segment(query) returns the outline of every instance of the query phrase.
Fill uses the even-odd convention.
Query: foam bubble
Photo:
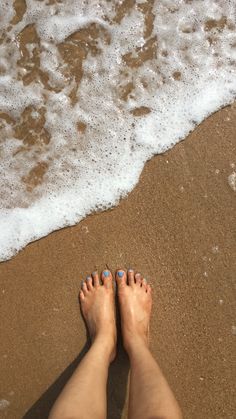
[[[92,211],[107,208],[117,204],[137,183],[145,162],[155,154],[165,152],[186,136],[196,125],[213,112],[234,100],[236,95],[236,75],[235,2],[230,0],[182,1],[165,0],[150,2],[138,1],[131,7],[125,8],[122,2],[109,2],[101,0],[51,2],[31,0],[26,0],[26,7],[16,11],[14,1],[2,1],[0,51],[0,195],[0,260],[9,259],[29,242],[44,236],[55,230],[78,222]]]
[[[228,183],[231,188],[235,193],[236,191],[236,172],[231,173],[228,177]]]
[[[9,407],[10,403],[8,400],[2,399],[0,401],[0,411],[2,411]]]

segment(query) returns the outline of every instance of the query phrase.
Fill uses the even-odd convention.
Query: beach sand
[[[77,297],[81,279],[94,270],[125,268],[131,267],[142,272],[154,288],[154,306],[151,327],[151,348],[174,391],[187,419],[235,419],[236,400],[234,396],[235,372],[233,361],[235,350],[235,324],[236,230],[235,214],[236,208],[235,191],[229,186],[228,176],[234,172],[236,163],[236,106],[232,105],[215,114],[203,123],[185,140],[166,153],[155,157],[146,164],[139,182],[133,192],[114,209],[88,217],[77,226],[61,230],[31,244],[10,261],[0,264],[1,334],[0,356],[1,362],[1,398],[9,401],[9,406],[0,412],[0,417],[12,419],[24,418],[31,419],[46,418],[51,405],[88,346],[86,342],[86,332],[80,313]],[[116,419],[125,417],[129,362],[120,347],[118,358],[111,367],[108,389],[108,418]],[[96,389],[91,388],[91,400]]]

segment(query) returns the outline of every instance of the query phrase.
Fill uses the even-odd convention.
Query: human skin
[[[82,313],[88,327],[91,340],[91,347],[64,388],[54,405],[48,419],[105,419],[107,415],[107,401],[106,390],[109,364],[114,360],[116,353],[116,343],[117,337],[116,328],[114,291],[111,272],[107,270],[102,272],[100,282],[98,273],[96,272],[86,278],[79,295]],[[127,272],[123,270],[118,270],[115,275],[121,319],[123,343],[130,360],[130,382],[128,419],[181,419],[182,415],[178,404],[160,368],[151,353],[148,346],[149,326],[152,304],[152,291],[150,286],[142,276],[131,269]]]

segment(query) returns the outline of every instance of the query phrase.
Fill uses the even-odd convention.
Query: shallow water
[[[21,0],[11,1],[1,0],[0,21],[0,205],[0,260],[9,259],[29,242],[44,236],[56,229],[75,224],[94,210],[105,209],[117,204],[136,184],[144,164],[153,154],[162,153],[184,138],[198,124],[211,113],[234,100],[236,95],[236,0],[136,1],[53,1]]]

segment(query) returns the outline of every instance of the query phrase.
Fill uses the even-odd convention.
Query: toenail
[[[97,272],[95,270],[92,274],[93,276],[97,275]]]
[[[87,275],[86,280],[90,280],[91,278],[92,277],[88,276]]]
[[[121,279],[123,277],[124,273],[123,271],[118,271],[118,275]]]
[[[133,272],[133,270],[134,269],[130,268],[129,267],[128,272]]]
[[[147,283],[147,282],[146,278],[143,278],[143,282],[146,283]]]
[[[110,273],[109,271],[104,271],[103,273],[105,277],[108,277]]]

